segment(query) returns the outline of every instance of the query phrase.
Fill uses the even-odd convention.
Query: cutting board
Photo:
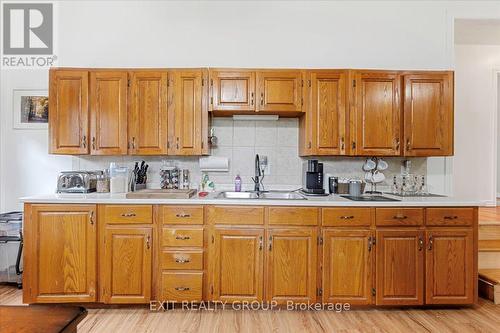
[[[143,190],[139,190],[134,192],[130,192],[126,194],[126,198],[131,199],[188,199],[192,197],[192,196],[196,194],[197,190],[193,189],[145,189]]]

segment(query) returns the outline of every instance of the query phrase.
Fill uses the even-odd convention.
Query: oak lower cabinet
[[[146,303],[150,301],[151,297],[152,251],[152,227],[119,226],[111,225],[104,228],[104,249],[101,253],[101,259],[104,263],[103,280],[101,281],[102,299],[105,303]]]
[[[210,253],[213,269],[212,285],[213,289],[213,299],[223,301],[263,301],[264,271],[264,228],[241,228],[235,229],[215,228],[213,232],[213,240]]]
[[[368,304],[372,304],[372,265],[374,260],[373,232],[370,230],[337,230],[327,229],[323,231],[322,296],[323,303],[346,303],[363,305]]]
[[[29,303],[96,302],[97,243],[96,212],[96,205],[67,205],[37,204],[25,206],[24,240],[25,244],[24,262],[25,272],[23,277],[24,281],[24,302]]]
[[[426,255],[426,304],[470,304],[474,303],[474,284],[477,283],[477,275],[475,277],[473,239],[473,230],[470,228],[434,228],[426,231],[427,248]]]
[[[300,227],[298,228],[269,228],[267,234],[268,238],[266,268],[267,268],[266,281],[266,298],[270,301],[275,301],[279,303],[284,303],[288,301],[299,302],[316,302],[317,270],[317,227]]]
[[[376,230],[376,305],[424,305],[424,230],[407,229],[405,230]]]

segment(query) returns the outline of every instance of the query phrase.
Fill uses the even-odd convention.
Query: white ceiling
[[[457,19],[455,22],[455,44],[471,44],[494,45],[500,45],[500,20],[490,20],[468,19]]]

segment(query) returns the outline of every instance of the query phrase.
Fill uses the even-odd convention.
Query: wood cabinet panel
[[[312,132],[313,134],[312,142],[313,150],[315,155],[342,155],[346,153],[346,97],[346,91],[347,71],[312,71],[308,82],[310,95],[309,102],[312,115],[311,119],[313,126]]]
[[[355,86],[353,115],[351,113],[352,149],[351,153],[358,155],[365,155],[370,156],[374,155],[391,156],[400,156],[401,127],[401,102],[400,104],[401,77],[398,72],[380,71],[354,71],[352,74]]]
[[[70,70],[50,69],[49,88],[49,137],[50,143],[49,150],[51,154],[71,154],[76,155],[89,153],[89,126],[88,93],[88,71],[84,70]]]
[[[194,70],[176,70],[169,72],[170,82],[172,88],[169,91],[168,105],[169,123],[169,146],[168,153],[171,155],[202,155],[202,115],[203,105],[202,101],[203,93],[203,73],[201,69]]]
[[[323,293],[322,302],[327,303],[372,304],[372,270],[373,254],[375,250],[372,243],[372,232],[368,230],[323,230]]]
[[[427,246],[426,257],[426,304],[472,304],[474,300],[475,279],[474,268],[473,230],[465,228],[455,228],[443,229],[439,228],[426,231]]]
[[[264,207],[254,206],[207,206],[206,209],[208,221],[209,224],[238,224],[251,225],[264,224]]]
[[[203,250],[163,250],[160,254],[160,263],[161,269],[172,270],[203,270]]]
[[[320,210],[316,207],[268,207],[268,224],[291,225],[301,225],[305,226],[314,225],[318,225],[319,221],[319,216]]]
[[[211,110],[216,111],[255,111],[255,71],[236,69],[223,69],[219,70],[215,69],[210,69],[209,73],[210,77],[211,91],[211,95],[210,99],[211,103]]]
[[[183,206],[174,205],[170,206],[160,206],[160,223],[165,224],[179,224],[200,225],[204,223],[204,210],[203,206],[195,206],[189,205]]]
[[[418,226],[424,224],[424,208],[376,208],[376,226]]]
[[[301,228],[291,228],[275,229],[273,228],[268,230],[268,239],[266,289],[266,296],[269,301],[275,301],[282,303],[287,301],[300,302],[315,302],[316,298],[317,242],[317,229],[312,227],[305,227]]]
[[[106,303],[148,303],[151,297],[152,253],[152,228],[148,227],[126,226],[127,227],[106,225],[104,228],[104,248],[101,252],[101,267],[103,270],[102,275],[105,281],[101,281],[102,285],[102,300]]]
[[[322,208],[322,226],[341,226],[345,227],[349,226],[354,227],[369,227],[372,223],[372,208]]]
[[[182,302],[185,301],[201,301],[203,293],[203,272],[161,272],[161,300]]]
[[[474,208],[458,208],[455,207],[451,208],[426,208],[426,226],[472,226],[476,215]]]
[[[99,208],[102,217],[103,217],[107,224],[149,224],[153,223],[153,209],[151,205],[100,205]]]
[[[264,282],[263,278],[264,264],[263,247],[264,229],[224,229],[216,228],[214,231],[214,242],[211,247],[211,255],[212,265],[214,270],[212,279],[213,289],[213,296],[214,300],[229,301],[240,300],[255,301],[263,301],[263,286]]]
[[[152,71],[135,71],[131,72],[131,81],[130,96],[131,100],[129,116],[129,153],[136,155],[167,155],[167,123],[168,119],[167,110],[167,92],[168,78],[167,71]]]
[[[424,248],[423,231],[417,230],[376,230],[376,305],[422,305],[424,300]]]
[[[26,249],[25,258],[26,275],[25,280],[25,299],[30,298],[29,302],[40,303],[96,302],[97,233],[95,219],[96,209],[95,205],[33,205],[25,211],[27,218],[25,222]]]
[[[161,242],[162,246],[171,247],[183,246],[190,247],[192,246],[197,247],[203,247],[203,228],[174,227],[162,227],[162,240]]]
[[[92,71],[90,74],[90,99],[91,139],[90,152],[94,155],[127,155],[127,95],[128,75],[126,71]]]
[[[259,71],[256,73],[257,87],[257,97],[259,101],[257,108],[258,112],[302,112],[302,90],[303,80],[301,71],[287,70],[277,70],[275,71]]]
[[[418,74],[410,74],[404,75],[404,129],[405,137],[404,156],[445,156],[453,154],[453,72],[440,72],[436,73],[428,72],[422,72]]]

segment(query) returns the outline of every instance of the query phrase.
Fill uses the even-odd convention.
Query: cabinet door
[[[210,69],[211,99],[210,98],[212,111],[255,111],[255,72],[242,70],[214,70]]]
[[[96,230],[95,215],[96,207],[92,205],[33,205],[25,225],[26,241],[25,265],[26,263],[29,285],[25,286],[24,293],[31,292],[31,302],[36,303],[91,302],[96,302]]]
[[[374,250],[372,243],[372,232],[368,230],[347,231],[349,230],[323,230],[324,245],[323,252],[323,303],[331,303],[372,304],[372,258]]]
[[[89,154],[88,123],[88,72],[75,70],[50,70],[49,116],[50,154]]]
[[[91,140],[91,154],[96,155],[127,155],[127,72],[123,71],[90,72],[90,98]]]
[[[302,73],[299,71],[286,71],[269,71],[257,72],[256,76],[257,80],[257,94],[258,100],[257,111],[262,112],[302,112]]]
[[[168,108],[169,118],[169,146],[168,153],[172,155],[201,155],[202,129],[202,98],[203,92],[202,81],[203,77],[202,70],[181,70],[169,72],[171,88],[169,92],[169,104]]]
[[[263,245],[264,229],[217,229],[214,230],[214,242],[212,245],[211,258],[214,271],[212,279],[214,300],[227,301],[240,300],[255,301],[262,301],[263,297]]]
[[[352,153],[356,155],[369,155],[396,156],[400,155],[401,125],[401,109],[400,96],[401,76],[396,72],[368,71],[353,71],[354,87],[354,104],[353,113],[351,116],[351,135],[352,141],[351,143]]]
[[[404,76],[404,112],[405,126],[404,124],[405,137],[404,156],[445,156],[453,154],[453,72],[414,74]]]
[[[474,267],[473,230],[460,228],[456,229],[451,229],[431,230],[426,231],[427,248],[426,261],[426,304],[470,304],[474,303],[474,296],[475,282]]]
[[[423,305],[424,271],[424,252],[423,231],[417,230],[377,230],[376,235],[376,305],[396,305],[400,304],[409,305]]]
[[[340,155],[345,154],[346,116],[346,73],[342,71],[338,72],[312,72],[310,80],[311,87],[310,90],[311,95],[310,98],[313,128],[313,146],[315,155]]]
[[[105,281],[100,281],[102,288],[102,300],[106,303],[146,303],[150,301],[151,293],[151,278],[152,270],[151,266],[152,250],[152,227],[127,227],[106,225],[104,231],[104,238],[103,251],[100,252],[102,275]]]
[[[167,71],[140,71],[131,73],[131,112],[129,112],[129,153],[137,155],[156,155],[167,154],[167,78]]]
[[[316,228],[300,228],[268,229],[268,235],[267,282],[267,297],[269,301],[276,301],[282,303],[287,301],[302,302],[316,302],[316,287],[317,283],[316,279],[317,263],[317,233]]]

